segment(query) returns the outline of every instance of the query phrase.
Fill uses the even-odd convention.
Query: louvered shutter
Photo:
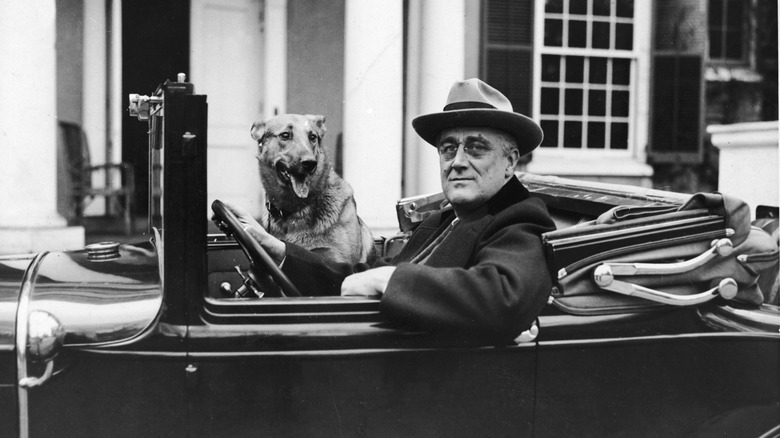
[[[533,38],[533,0],[486,0],[484,4],[483,17],[484,22],[482,75],[485,81],[504,93],[510,100],[515,111],[527,114],[531,113],[532,98]]]

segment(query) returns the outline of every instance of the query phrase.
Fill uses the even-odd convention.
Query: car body
[[[550,304],[514,345],[487,345],[470,339],[393,327],[381,317],[377,300],[334,297],[272,298],[235,298],[231,293],[242,286],[248,263],[238,243],[222,234],[208,234],[206,183],[207,99],[186,82],[165,82],[151,98],[135,97],[150,126],[151,187],[150,226],[155,238],[136,244],[99,243],[81,250],[1,257],[0,267],[0,435],[7,436],[563,436],[679,436],[734,432],[736,436],[778,436],[780,417],[780,311],[776,305],[739,306],[718,298],[696,306],[663,306],[590,314],[572,314]],[[591,219],[614,205],[680,205],[687,195],[621,186],[592,184],[522,174],[520,178],[533,194],[545,200],[560,228]],[[425,212],[433,197],[399,202],[403,229]],[[380,243],[385,253],[396,251],[401,238]]]

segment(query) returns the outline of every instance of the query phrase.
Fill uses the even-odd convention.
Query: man
[[[519,158],[537,148],[543,137],[541,129],[534,121],[513,111],[509,99],[477,78],[453,84],[444,111],[417,117],[412,123],[416,133],[438,149],[442,189],[450,205],[427,218],[416,229],[400,254],[392,260],[378,262],[373,266],[336,264],[292,244],[286,244],[269,235],[260,225],[245,213],[237,211],[240,220],[246,224],[249,232],[282,265],[282,269],[302,290],[319,295],[336,294],[379,298],[381,310],[389,319],[425,330],[457,330],[501,340],[510,340],[529,328],[544,306],[552,286],[540,239],[541,234],[554,229],[554,224],[542,202],[532,197],[513,174]]]

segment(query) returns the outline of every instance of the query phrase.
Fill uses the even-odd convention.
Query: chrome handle
[[[629,296],[635,296],[656,302],[678,306],[687,306],[699,304],[713,299],[719,295],[725,299],[729,300],[734,298],[737,294],[738,288],[736,281],[730,278],[725,278],[715,287],[700,293],[689,295],[678,295],[652,289],[639,285],[614,279],[615,275],[609,264],[604,264],[597,267],[594,271],[593,278],[597,285],[603,289]]]
[[[722,238],[711,243],[711,248],[696,257],[682,262],[674,263],[607,263],[603,264],[610,267],[613,275],[618,276],[647,275],[668,275],[688,272],[705,264],[716,256],[728,256],[733,250],[733,245],[730,239]]]
[[[53,369],[54,363],[52,359],[46,363],[46,368],[43,375],[40,377],[22,377],[19,381],[19,386],[26,389],[41,385],[47,381],[51,377],[53,373]]]
[[[539,327],[535,321],[530,328],[524,331],[514,339],[515,343],[518,344],[526,343],[534,341],[537,337],[539,333]]]

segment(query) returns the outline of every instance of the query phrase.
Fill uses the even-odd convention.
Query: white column
[[[102,164],[106,162],[107,129],[108,124],[106,100],[108,91],[107,76],[108,63],[107,54],[107,34],[106,3],[102,0],[84,0],[84,9],[83,46],[82,50],[83,62],[82,93],[83,107],[82,126],[87,137],[92,164]],[[105,213],[105,198],[98,197],[86,205],[85,215],[99,215]],[[96,187],[104,186],[105,176],[101,173],[95,172],[92,177],[92,184]]]
[[[711,125],[706,128],[711,137],[712,144],[719,149],[719,172],[718,191],[735,196],[747,202],[754,219],[756,207],[760,205],[777,207],[780,203],[780,179],[778,172],[778,121],[760,122],[739,123],[728,125]]]
[[[278,114],[286,113],[287,89],[287,0],[266,0],[263,26],[264,30],[263,36],[264,40],[263,52],[264,72],[263,105],[263,117],[268,118]]]
[[[465,0],[411,0],[410,5],[410,48],[407,113],[406,125],[407,129],[406,143],[405,196],[441,192],[438,157],[434,147],[420,139],[411,126],[411,120],[418,115],[441,111],[445,105],[449,90],[454,81],[464,80],[465,62]]]
[[[353,186],[359,214],[376,236],[394,234],[398,228],[394,207],[401,194],[403,111],[403,3],[396,0],[346,0],[345,59],[345,77],[343,153],[344,177]]]
[[[82,247],[84,243],[84,231],[82,227],[66,227],[66,221],[57,213],[56,168],[57,145],[55,77],[56,71],[55,40],[55,0],[42,0],[34,2],[0,1],[0,77],[0,193],[0,254],[32,252],[44,249],[56,250]]]
[[[111,151],[113,155],[108,157],[108,161],[116,163],[122,162],[123,145],[122,140],[122,120],[127,117],[128,97],[122,94],[122,32],[122,0],[113,0],[111,14],[111,33],[107,42],[111,47],[111,57],[109,65],[110,86],[108,90],[109,104],[109,115],[107,116],[110,128],[109,139],[112,145]],[[122,183],[118,179],[118,175],[114,175],[116,179],[113,183],[117,187]]]

